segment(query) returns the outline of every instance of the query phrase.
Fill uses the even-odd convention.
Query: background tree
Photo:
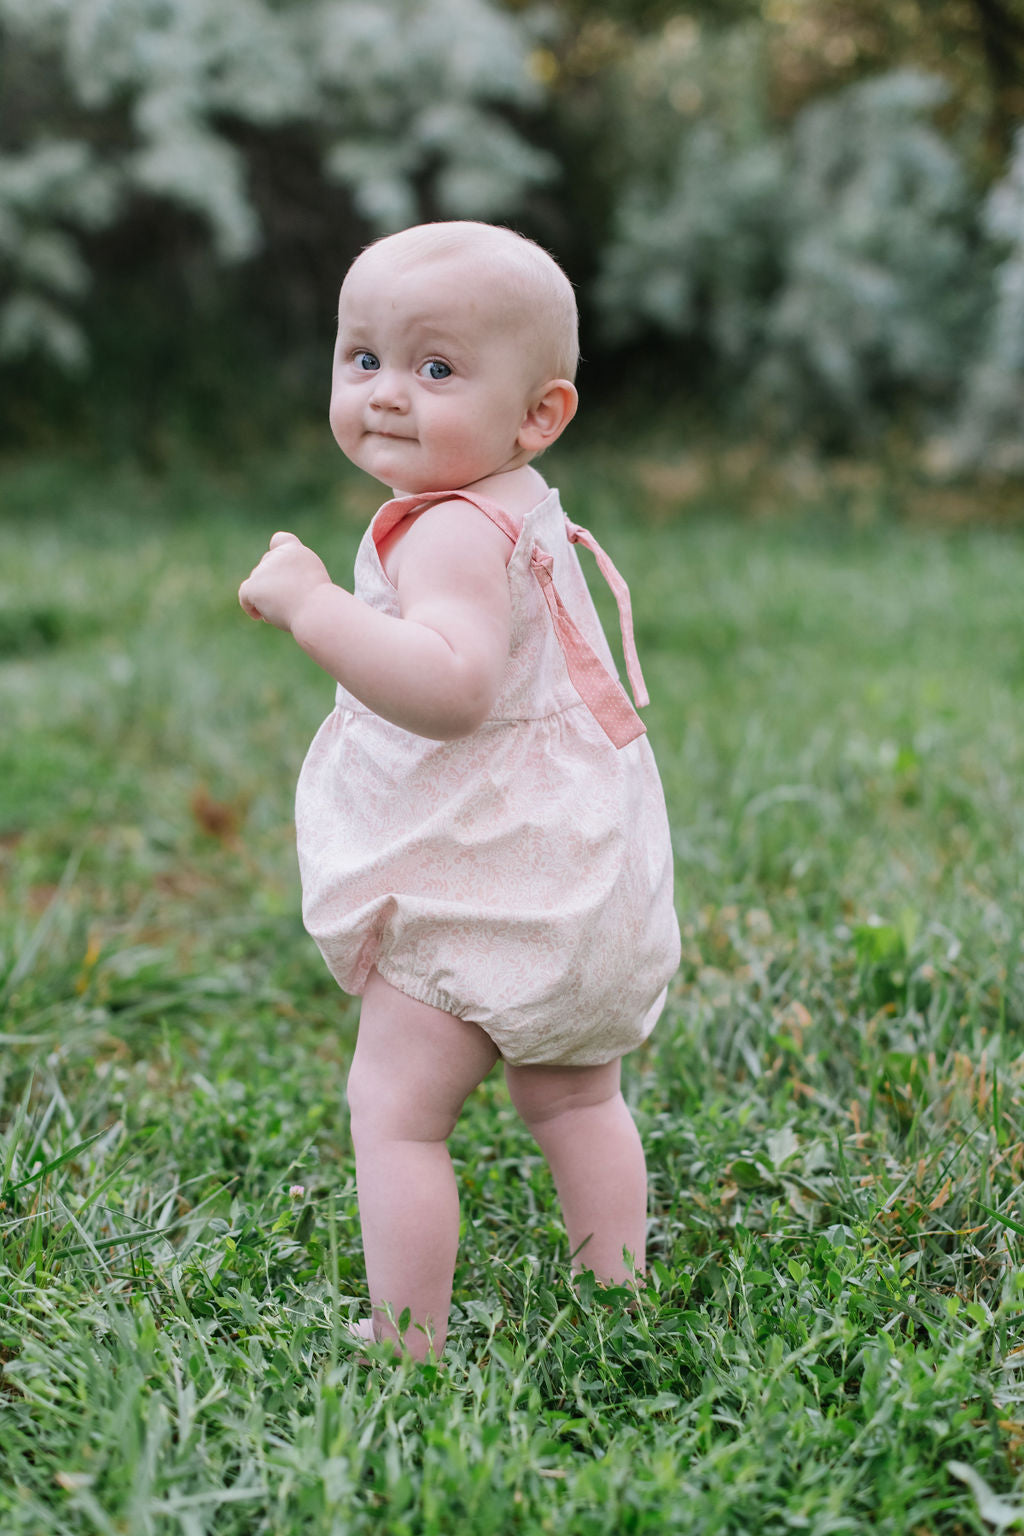
[[[243,438],[320,404],[338,275],[368,237],[419,219],[467,215],[511,222],[550,247],[575,277],[585,313],[588,389],[596,393],[649,383],[679,410],[698,399],[748,432],[806,435],[829,447],[863,442],[893,418],[945,445],[931,460],[959,466],[1015,462],[1005,442],[1018,408],[1024,352],[1013,349],[1020,243],[1015,214],[1011,124],[1021,111],[1022,0],[705,0],[681,10],[665,0],[554,0],[139,0],[0,0],[0,365],[7,383],[7,438],[76,429],[118,445],[153,444],[180,429]],[[75,380],[90,365],[89,391]]]

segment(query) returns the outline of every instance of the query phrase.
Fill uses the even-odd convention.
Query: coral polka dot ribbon
[[[535,544],[531,556],[531,567],[544,595],[572,684],[612,743],[619,749],[646,732],[645,727],[618,680],[610,674],[597,654],[582,634],[565,608],[552,578],[552,556]],[[628,675],[638,706],[648,701],[635,649],[626,584],[602,549],[598,564],[617,598]],[[597,553],[595,540],[574,539]],[[616,579],[614,586],[605,567],[611,567]]]

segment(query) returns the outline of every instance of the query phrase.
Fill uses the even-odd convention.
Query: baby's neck
[[[461,489],[491,499],[509,511],[522,515],[529,511],[549,494],[549,487],[538,471],[529,464],[484,477]]]

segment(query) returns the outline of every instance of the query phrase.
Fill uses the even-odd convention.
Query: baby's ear
[[[539,454],[555,442],[575,415],[578,403],[577,391],[569,380],[555,379],[546,383],[530,405],[523,417],[518,436],[518,445],[531,454]]]

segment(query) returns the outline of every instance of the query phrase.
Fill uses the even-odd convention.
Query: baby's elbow
[[[496,689],[489,679],[473,679],[464,681],[464,686],[454,690],[442,700],[433,723],[435,728],[429,733],[437,740],[450,741],[462,739],[473,735],[490,716],[496,697]]]
[[[441,741],[453,741],[463,739],[475,734],[488,718],[489,709],[477,709],[447,713],[435,721],[434,728],[428,733],[435,739]]]

